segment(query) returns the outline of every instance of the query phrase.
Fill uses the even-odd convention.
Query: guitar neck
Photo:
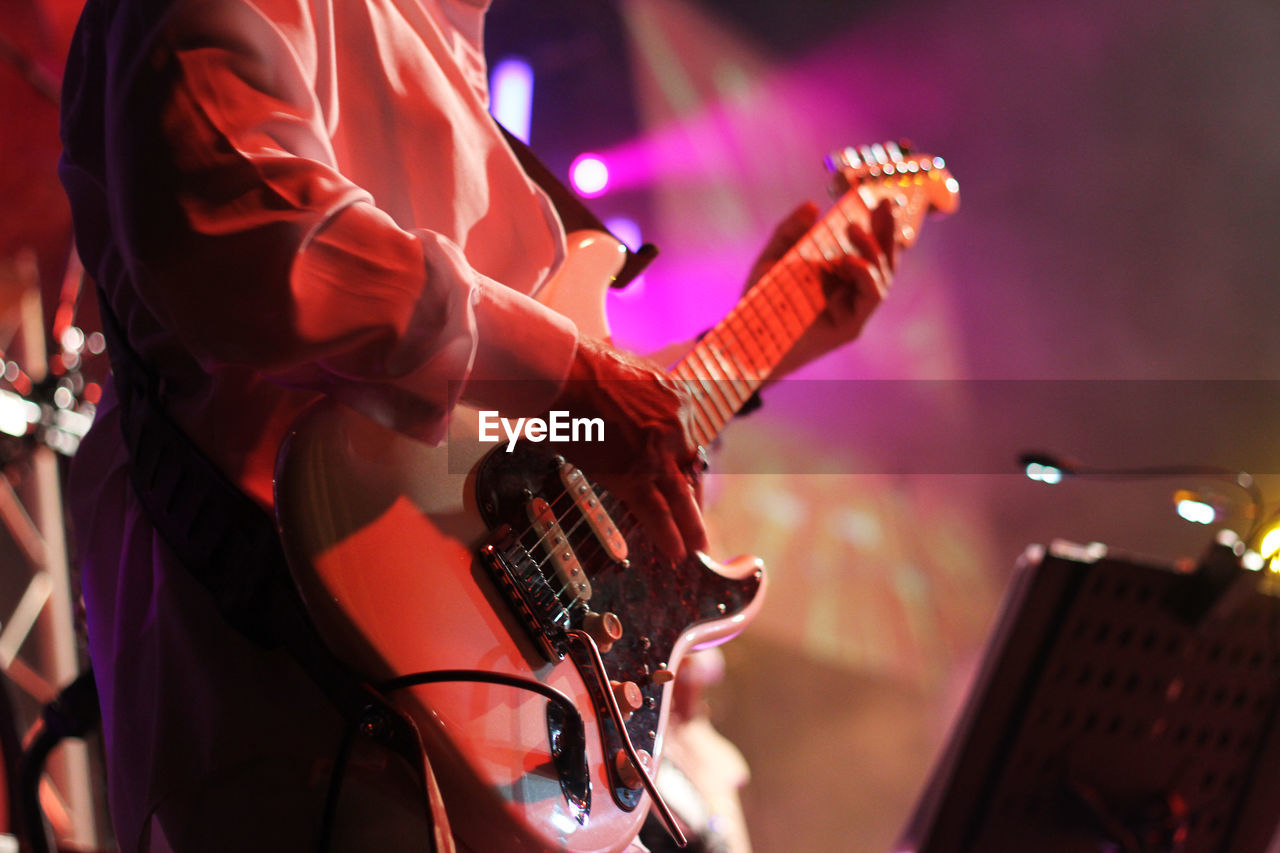
[[[881,201],[890,200],[896,205],[894,243],[903,248],[915,243],[924,216],[930,212],[952,213],[959,203],[958,186],[940,158],[910,152],[895,143],[837,151],[827,160],[843,193],[837,202],[778,262],[749,289],[731,312],[701,339],[672,370],[673,377],[685,383],[694,398],[694,431],[701,446],[707,447],[761,385],[775,373],[781,361],[824,311],[828,302],[822,288],[822,275],[848,256],[860,254],[847,237],[851,223],[869,231],[870,213]]]
[[[694,399],[694,432],[701,445],[708,446],[764,382],[775,372],[780,362],[827,306],[820,275],[842,256],[855,251],[847,240],[847,225],[856,221],[867,222],[866,205],[856,192],[846,194],[796,245],[745,293],[736,306],[711,329],[671,371],[672,376],[685,382]]]

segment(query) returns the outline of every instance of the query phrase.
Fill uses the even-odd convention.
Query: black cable
[[[19,771],[17,796],[24,839],[31,853],[51,853],[45,825],[45,818],[39,799],[39,787],[45,764],[52,751],[63,738],[55,731],[44,727],[23,754],[19,763]]]
[[[18,798],[22,823],[31,853],[49,853],[48,839],[45,832],[45,820],[39,798],[39,785],[48,756],[61,741],[69,737],[83,737],[98,724],[100,717],[98,698],[92,670],[88,670],[79,676],[58,694],[54,701],[45,706],[41,715],[42,726],[37,736],[20,758],[18,774]]]
[[[317,853],[328,853],[332,838],[333,825],[347,765],[356,734],[359,730],[359,722],[348,723],[345,727],[334,762],[324,804],[317,847]]]
[[[8,688],[9,678],[0,675],[0,777],[2,777],[4,790],[0,794],[6,799],[0,805],[9,816],[11,826],[6,829],[18,835],[16,829],[20,822],[20,804],[17,796],[18,762],[22,750],[12,703]]]
[[[470,682],[494,684],[528,690],[539,694],[560,708],[575,724],[573,730],[585,740],[585,723],[580,713],[569,697],[559,690],[533,680],[499,673],[475,670],[439,670],[439,671],[415,673],[394,678],[379,685],[379,691],[385,693],[425,684]],[[347,726],[336,754],[325,801],[316,853],[328,853],[341,790],[355,737],[366,722],[358,719]]]
[[[1265,497],[1250,473],[1222,466],[1204,465],[1171,465],[1111,468],[1086,465],[1070,458],[1051,453],[1038,451],[1021,453],[1017,461],[1024,469],[1034,464],[1056,469],[1065,477],[1107,480],[1142,480],[1173,477],[1203,477],[1228,483],[1242,490],[1250,500],[1250,526],[1247,533],[1241,539],[1249,548],[1258,544],[1253,541],[1263,523],[1262,513],[1265,508]]]

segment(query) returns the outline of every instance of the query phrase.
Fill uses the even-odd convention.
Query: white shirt
[[[72,200],[79,247],[88,269],[104,287],[135,348],[163,378],[169,409],[204,450],[263,505],[270,505],[274,456],[290,420],[321,393],[336,396],[382,422],[426,440],[439,439],[462,382],[496,378],[526,379],[504,399],[474,401],[513,411],[543,409],[559,390],[577,344],[574,326],[530,298],[564,255],[564,232],[544,197],[528,180],[488,116],[480,41],[486,0],[89,0],[67,69],[62,176]],[[122,849],[309,849],[339,722],[304,675],[283,655],[261,653],[228,628],[149,526],[128,483],[116,409],[109,394],[74,463],[71,500],[80,554],[92,654],[102,697],[114,825]],[[378,810],[409,789],[357,764],[348,787]],[[359,829],[353,847],[375,843]]]
[[[292,0],[175,0],[158,23],[142,0],[103,1],[93,14],[110,16],[108,48],[82,38],[72,50],[63,175],[74,203],[81,254],[104,286],[136,347],[172,386],[171,410],[199,443],[265,505],[276,446],[289,420],[319,392],[340,397],[376,419],[429,441],[442,438],[444,417],[468,378],[530,379],[521,399],[478,401],[533,411],[551,401],[566,373],[577,339],[572,323],[528,299],[563,257],[564,233],[544,197],[526,177],[488,115],[483,56],[479,45],[486,3],[457,0],[361,0],[341,3]],[[97,120],[97,103],[105,104],[104,127]]]

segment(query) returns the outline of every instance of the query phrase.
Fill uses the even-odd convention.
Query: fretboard
[[[857,253],[847,239],[847,228],[852,221],[867,222],[866,207],[856,192],[849,192],[776,264],[751,287],[728,315],[709,331],[671,371],[673,377],[685,381],[694,396],[694,432],[700,444],[707,447],[761,385],[774,373],[780,362],[826,307],[821,274],[845,255]]]

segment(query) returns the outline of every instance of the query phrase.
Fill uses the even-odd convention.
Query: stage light
[[[1261,540],[1257,551],[1268,563],[1270,568],[1274,571],[1280,571],[1280,534],[1280,524],[1267,531]]]
[[[1217,512],[1213,506],[1202,501],[1191,498],[1178,498],[1175,505],[1178,515],[1188,522],[1206,525],[1212,524],[1217,519]]]
[[[570,168],[570,179],[576,191],[587,199],[602,195],[607,189],[609,182],[609,169],[603,160],[595,154],[584,153],[575,159]]]
[[[15,437],[22,437],[28,434],[31,425],[39,422],[41,415],[40,407],[18,395],[8,391],[0,390],[0,432]]]
[[[1036,462],[1030,462],[1025,467],[1026,476],[1031,480],[1048,484],[1056,484],[1060,483],[1063,477],[1063,473],[1061,469],[1055,466]]]
[[[530,140],[531,117],[534,77],[532,68],[526,60],[514,56],[498,62],[492,70],[490,81],[490,95],[491,115],[514,136],[527,144]]]

